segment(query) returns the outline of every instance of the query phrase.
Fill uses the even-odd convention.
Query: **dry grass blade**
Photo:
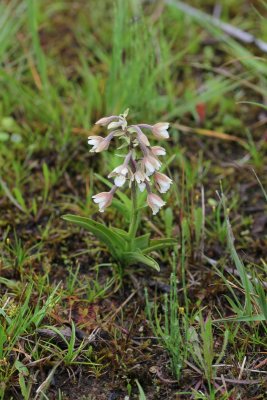
[[[206,136],[213,137],[219,139],[236,142],[245,147],[246,146],[246,142],[236,136],[224,133],[206,129],[198,128],[194,128],[183,125],[176,123],[175,123],[171,125],[173,126],[173,127],[178,129],[183,132],[188,133],[193,133]]]
[[[56,363],[51,370],[47,377],[38,388],[36,391],[36,395],[34,399],[35,400],[37,400],[39,397],[39,395],[42,395],[47,388],[48,388],[53,377],[55,373],[57,368],[58,368],[61,363],[61,361],[57,363]]]

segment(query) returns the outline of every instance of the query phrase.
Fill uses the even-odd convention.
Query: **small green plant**
[[[21,301],[18,303],[11,297],[7,295],[2,296],[0,303],[0,383],[0,398],[1,400],[5,397],[5,393],[8,387],[9,382],[14,375],[18,374],[20,388],[24,399],[30,399],[31,384],[26,377],[30,374],[27,368],[19,359],[19,353],[15,353],[14,351],[22,337],[28,334],[40,326],[41,322],[49,312],[49,310],[53,308],[60,298],[58,294],[58,286],[50,293],[47,299],[43,301],[41,294],[34,307],[31,306],[31,299],[34,289],[33,284],[29,284],[21,295]],[[15,357],[15,354],[18,354],[16,360],[12,361],[12,357]]]
[[[216,392],[214,384],[215,373],[214,364],[219,364],[225,354],[226,348],[228,343],[229,331],[226,329],[224,332],[224,338],[220,353],[218,355],[215,351],[215,341],[212,326],[212,321],[210,315],[204,320],[202,315],[200,312],[199,317],[200,330],[199,334],[193,326],[189,327],[189,332],[190,338],[188,344],[189,344],[188,349],[191,356],[197,365],[203,373],[203,374],[208,386],[210,398],[210,400],[216,399]]]
[[[232,279],[233,283],[227,279],[223,273],[217,268],[216,269],[217,273],[223,280],[232,296],[225,296],[236,316],[226,319],[229,320],[242,322],[243,321],[249,322],[250,321],[262,321],[266,331],[267,311],[267,296],[264,284],[258,274],[255,272],[251,274],[236,250],[234,237],[226,204],[226,198],[222,192],[221,195],[221,201],[224,212],[225,222],[226,222],[225,227],[229,252],[237,272],[237,277],[232,275]],[[243,293],[243,298],[236,294],[235,289],[239,287],[239,292]],[[266,274],[265,269],[263,274]]]
[[[129,215],[130,221],[128,232],[114,227],[108,227],[89,218],[70,215],[62,216],[66,220],[72,222],[86,229],[92,233],[107,246],[113,258],[122,266],[138,263],[142,263],[159,271],[159,265],[152,257],[148,256],[150,252],[170,246],[176,242],[171,238],[151,240],[150,233],[136,237],[140,222],[140,212],[144,205],[144,191],[147,192],[147,204],[155,215],[165,204],[161,197],[152,192],[153,184],[159,193],[167,193],[173,181],[163,173],[158,172],[162,164],[158,157],[166,154],[165,148],[158,146],[151,146],[148,137],[144,134],[143,129],[150,130],[156,139],[165,139],[169,137],[168,129],[169,123],[158,123],[154,125],[142,124],[128,126],[127,121],[128,109],[122,115],[105,117],[96,122],[97,125],[106,126],[110,132],[105,138],[98,136],[90,136],[88,142],[92,147],[91,152],[98,153],[108,149],[112,139],[116,137],[123,143],[116,149],[120,150],[127,149],[126,155],[118,154],[124,159],[123,163],[115,168],[107,177],[114,178],[114,184],[109,192],[103,192],[93,196],[94,201],[99,207],[99,211],[103,212],[112,202],[115,193],[128,182],[131,192],[131,200],[123,193],[118,192],[120,209],[124,211],[124,215]]]
[[[148,299],[147,291],[145,292],[146,296],[146,313],[155,336],[159,338],[160,341],[167,350],[170,355],[171,361],[171,368],[177,380],[180,378],[182,369],[186,358],[187,340],[186,336],[187,334],[187,316],[184,308],[179,306],[177,291],[177,275],[173,272],[170,278],[170,293],[164,295],[164,312],[163,321],[159,314],[157,303],[150,303]]]

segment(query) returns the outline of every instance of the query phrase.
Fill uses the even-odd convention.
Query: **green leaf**
[[[14,195],[17,201],[21,207],[26,213],[27,211],[27,209],[25,201],[23,197],[23,195],[19,188],[17,187],[16,186],[13,190]]]
[[[128,232],[122,229],[114,227],[109,228],[116,233],[125,240],[127,241],[130,240],[128,233]]]
[[[134,241],[134,249],[132,250],[136,250],[138,249],[142,250],[148,247],[149,243],[150,233],[148,233],[141,236],[135,238]]]
[[[160,271],[160,268],[158,263],[151,257],[145,255],[140,252],[136,251],[134,252],[125,252],[123,255],[124,258],[128,265],[136,264],[137,263],[141,263],[146,265],[156,270],[156,271]]]
[[[21,362],[17,359],[14,364],[16,369],[17,369],[19,373],[21,373],[26,376],[30,375],[29,374],[29,372],[26,366]]]
[[[121,254],[125,251],[126,247],[126,242],[118,233],[102,224],[95,221],[91,219],[86,217],[82,217],[68,214],[63,216],[62,218],[67,221],[74,223],[80,226],[94,234],[100,241],[106,244],[114,258],[121,259]]]
[[[256,315],[250,315],[252,316],[247,315],[239,317],[232,317],[221,319],[215,320],[212,322],[250,322],[261,321],[265,321],[265,317],[263,314],[260,314]]]
[[[150,241],[149,243],[149,247],[145,248],[142,252],[144,254],[150,253],[150,252],[169,247],[176,245],[178,244],[177,239],[171,238],[165,238],[163,239],[155,239]]]
[[[138,387],[139,393],[139,400],[146,400],[146,396],[144,392],[142,387],[137,379],[135,379],[135,381]]]

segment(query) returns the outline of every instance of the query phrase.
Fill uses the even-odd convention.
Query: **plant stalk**
[[[128,235],[129,235],[131,245],[131,249],[134,239],[135,239],[138,226],[139,219],[139,215],[137,207],[137,193],[136,182],[133,182],[131,188],[131,199],[132,203],[131,218]]]

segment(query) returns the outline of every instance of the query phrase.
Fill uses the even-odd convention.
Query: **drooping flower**
[[[112,203],[113,195],[114,191],[112,190],[109,192],[102,192],[96,195],[92,196],[93,200],[96,204],[98,204],[100,213],[101,212],[104,212],[107,207]]]
[[[173,183],[171,179],[167,176],[164,174],[157,172],[155,172],[154,177],[155,181],[155,185],[159,192],[161,193],[165,193],[170,189],[170,185]]]
[[[109,133],[109,135],[104,138],[99,136],[89,136],[88,139],[88,143],[89,145],[93,145],[93,148],[89,151],[98,153],[108,149],[108,148],[113,137],[115,133],[115,131]]]
[[[156,123],[156,124],[152,126],[152,132],[156,138],[161,139],[165,139],[169,138],[168,127],[169,129],[169,123],[161,122],[160,123]]]
[[[155,156],[164,156],[166,155],[166,151],[163,147],[159,146],[152,146],[151,149],[152,154]]]
[[[161,207],[163,207],[166,203],[157,195],[153,193],[149,193],[147,197],[147,202],[148,206],[152,209],[153,215],[157,214]]]
[[[144,168],[145,166],[146,171],[146,175],[149,176],[151,175],[157,170],[161,167],[161,163],[158,159],[151,155],[145,155],[142,161]]]
[[[115,177],[114,182],[117,187],[122,187],[124,184],[125,183],[128,172],[128,166],[123,163],[124,164],[120,165],[113,170],[108,176],[108,178]]]
[[[146,187],[146,181],[149,181],[149,179],[144,172],[143,173],[139,167],[134,174],[133,177],[133,178],[136,182],[138,186],[140,191],[143,192]]]
[[[132,172],[129,166],[130,159],[132,158],[132,151],[129,151],[129,152],[125,157],[123,164],[120,165],[115,168],[108,176],[108,178],[115,177],[114,182],[117,187],[122,187],[124,184],[126,180],[127,175],[133,175],[132,174]],[[131,176],[130,177],[131,180]]]
[[[89,136],[88,139],[88,144],[92,146],[93,146],[91,150],[89,151],[92,152],[96,152],[100,145],[104,140],[106,139],[100,136]]]

